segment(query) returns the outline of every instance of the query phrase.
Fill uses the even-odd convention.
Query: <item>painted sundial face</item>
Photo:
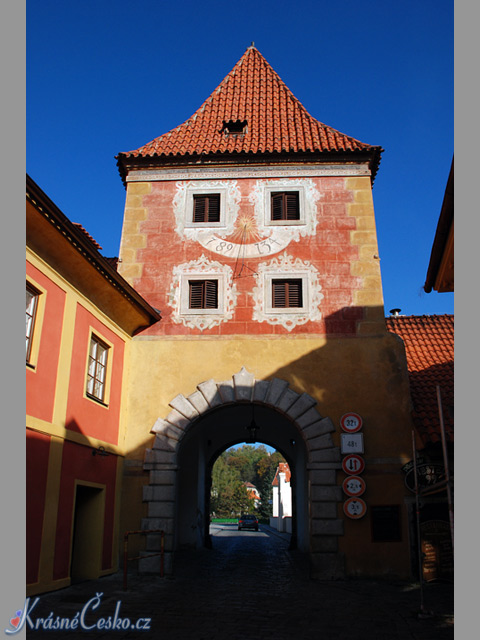
[[[191,182],[180,182],[176,184],[176,193],[173,200],[173,209],[176,220],[176,231],[180,237],[197,242],[205,249],[218,255],[230,258],[261,259],[284,251],[292,241],[299,241],[301,237],[314,235],[317,222],[317,210],[316,203],[320,196],[318,190],[311,179],[289,179],[267,180],[256,180],[248,195],[242,195],[237,180],[225,181],[219,180]],[[274,191],[293,191],[298,193],[299,220],[273,221],[270,216],[271,196]],[[203,222],[197,223],[192,221],[193,199],[203,195],[207,198],[211,194],[218,194],[220,198],[220,209],[218,219],[210,223]]]
[[[270,229],[267,233],[259,231],[257,224],[253,216],[242,214],[237,218],[235,225],[235,231],[227,237],[222,237],[217,233],[213,232],[208,234],[202,233],[198,238],[199,243],[206,249],[213,252],[227,257],[256,258],[261,258],[271,254],[277,253],[285,249],[288,245],[292,238],[291,234],[286,235],[281,233],[275,228]]]

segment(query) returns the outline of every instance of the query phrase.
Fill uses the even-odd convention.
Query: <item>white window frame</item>
[[[35,329],[37,322],[39,302],[40,292],[27,281],[26,284],[26,292],[32,296],[29,304],[26,308],[26,362],[30,365],[32,358],[33,344]]]
[[[188,187],[186,193],[186,208],[184,222],[184,227],[190,229],[219,229],[226,228],[226,209],[227,189],[224,187],[215,186],[210,188],[202,188]],[[194,196],[205,195],[209,195],[212,194],[220,194],[220,220],[217,222],[193,222],[194,204]]]
[[[305,213],[306,209],[305,202],[305,185],[293,183],[290,185],[272,183],[264,186],[264,225],[269,227],[273,226],[277,227],[294,226],[302,226],[306,224],[306,218]],[[271,197],[272,193],[279,193],[282,192],[298,192],[299,198],[299,220],[272,220],[271,201]]]
[[[111,347],[108,343],[94,332],[91,332],[90,337],[87,358],[87,367],[85,393],[86,393],[87,397],[104,404],[106,404],[107,394],[107,384],[109,376],[109,367]],[[92,347],[94,344],[103,348],[104,349],[105,361],[99,363],[103,368],[103,379],[98,380],[101,384],[101,396],[95,393],[95,381],[97,381],[97,364],[99,361],[96,357],[92,359]],[[93,376],[92,373],[92,362],[96,363],[94,367]],[[90,383],[94,383],[91,389],[90,387]]]
[[[180,294],[180,314],[188,316],[217,315],[225,315],[225,274],[218,272],[206,273],[208,272],[200,272],[198,273],[185,273],[181,275],[180,284],[181,291]],[[218,308],[199,309],[197,308],[193,309],[189,307],[189,281],[193,280],[215,280],[218,282],[217,291],[217,300]]]
[[[266,315],[278,316],[279,315],[296,315],[308,313],[310,307],[309,276],[309,272],[269,272],[263,274],[264,280],[264,311]],[[275,280],[286,280],[298,279],[302,281],[302,307],[274,307],[272,295],[272,281]]]

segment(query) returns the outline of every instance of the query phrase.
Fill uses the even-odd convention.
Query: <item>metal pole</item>
[[[420,524],[420,514],[419,497],[417,473],[416,447],[415,444],[415,433],[412,429],[412,446],[413,452],[414,474],[415,499],[416,509],[416,518],[417,540],[419,570],[420,592],[420,613],[425,614],[424,607],[423,580],[423,561],[421,545]]]
[[[124,535],[124,557],[123,578],[123,589],[127,591],[127,574],[128,552],[128,537],[129,533],[127,531]]]
[[[161,534],[161,553],[160,560],[161,564],[160,569],[160,575],[163,579],[164,575],[164,531],[162,531]]]
[[[454,526],[453,503],[451,492],[450,478],[448,461],[445,429],[443,417],[443,414],[440,385],[436,385],[437,399],[439,414],[441,433],[445,473],[446,484],[449,515],[450,527],[452,543],[452,551],[454,546]]]

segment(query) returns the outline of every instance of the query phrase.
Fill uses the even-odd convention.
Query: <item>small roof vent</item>
[[[227,135],[241,135],[246,133],[247,129],[247,120],[231,120],[229,121],[223,121],[223,126],[221,132]]]
[[[389,312],[392,316],[397,317],[400,315],[401,309],[399,308],[393,308],[395,309],[391,309]]]

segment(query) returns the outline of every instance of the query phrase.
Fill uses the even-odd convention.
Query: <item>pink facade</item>
[[[349,214],[348,205],[354,201],[354,192],[346,187],[348,178],[333,176],[294,180],[241,178],[236,180],[195,183],[167,181],[150,183],[151,192],[142,196],[141,205],[146,211],[146,219],[139,223],[138,234],[142,237],[144,246],[136,251],[136,262],[141,266],[141,277],[131,279],[133,286],[154,306],[161,310],[163,321],[146,331],[151,335],[180,335],[287,334],[304,333],[348,335],[355,333],[357,321],[363,319],[363,309],[354,306],[354,293],[362,287],[362,278],[351,275],[351,263],[358,259],[359,248],[351,243],[351,232],[356,230],[356,218]],[[208,274],[209,265],[213,272],[219,262],[227,267],[228,286],[233,292],[233,300],[225,317],[213,326],[195,326],[181,321],[177,290],[181,285],[181,277],[174,274],[184,266],[188,272],[195,271],[195,265],[187,270],[187,264],[199,262],[203,256],[205,264],[199,272]],[[288,254],[288,272],[309,270],[312,290],[308,295],[317,302],[318,314],[305,313],[307,320],[291,324],[271,323],[258,311],[261,274],[259,268],[276,273],[284,273]],[[224,196],[231,199],[230,228],[218,230],[214,227],[189,225],[188,217],[182,220],[180,201],[188,214],[188,198],[182,194],[206,186],[215,191],[215,185],[230,191]],[[292,226],[271,226],[262,217],[261,209],[265,204],[264,194],[258,192],[274,189],[277,185],[279,191],[295,187],[302,191],[308,218]]]

